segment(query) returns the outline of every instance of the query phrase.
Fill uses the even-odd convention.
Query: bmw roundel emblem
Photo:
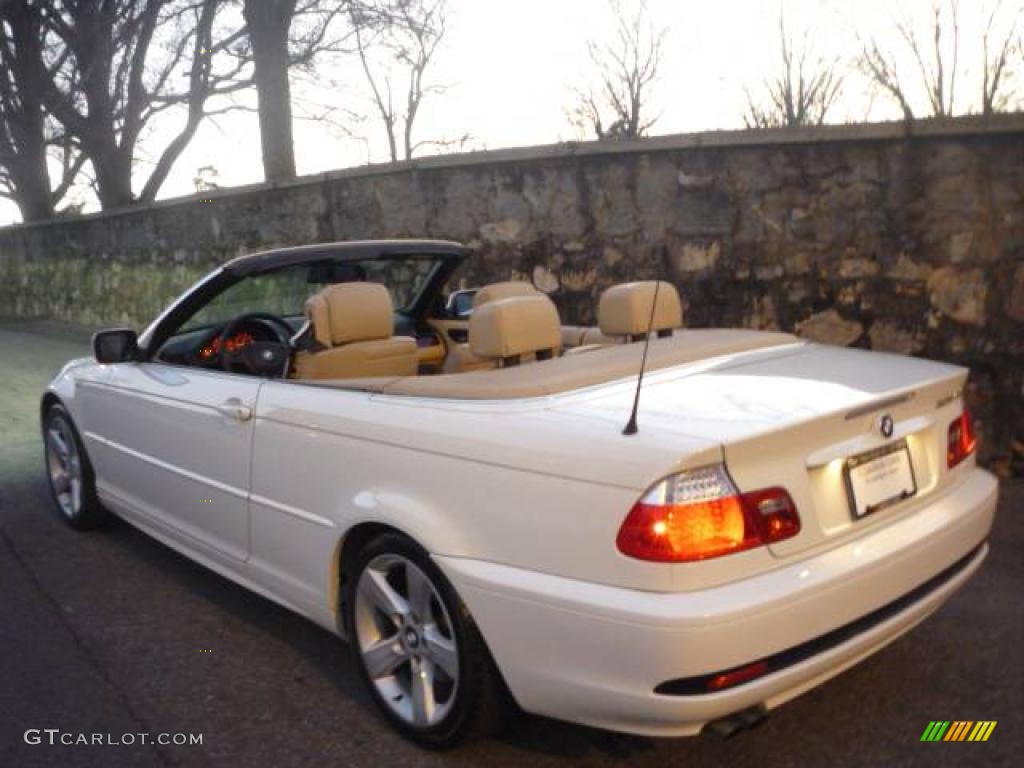
[[[879,428],[881,433],[884,437],[889,438],[893,435],[894,427],[894,423],[890,414],[884,414],[879,421]]]

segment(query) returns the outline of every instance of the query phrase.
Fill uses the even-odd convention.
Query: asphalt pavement
[[[1018,766],[1024,753],[1024,480],[1004,481],[990,557],[974,580],[940,611],[908,635],[836,679],[773,712],[760,727],[725,740],[710,736],[673,740],[655,740],[618,735],[531,716],[514,717],[502,734],[443,753],[426,752],[404,741],[381,720],[359,681],[345,645],[327,632],[199,566],[121,522],[99,532],[75,533],[60,522],[47,495],[38,430],[38,399],[46,382],[67,358],[87,353],[87,338],[80,332],[46,323],[0,323],[0,766],[331,766],[696,766]],[[921,735],[932,720],[994,720],[998,723],[987,743],[921,743]],[[137,734],[198,736],[202,744],[145,744]],[[113,744],[60,744],[60,739],[78,741],[98,733]]]

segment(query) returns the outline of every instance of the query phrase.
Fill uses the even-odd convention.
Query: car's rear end
[[[660,735],[689,735],[729,715],[771,708],[834,675],[893,640],[935,610],[968,579],[984,559],[998,491],[994,477],[976,467],[974,437],[962,398],[966,370],[921,360],[810,345],[745,356],[697,370],[656,373],[640,399],[640,428],[720,442],[719,460],[694,465],[681,456],[624,510],[608,565],[609,574],[628,560],[671,571],[669,592],[661,579],[647,591],[632,584],[598,583],[466,559],[442,559],[444,567],[471,608],[520,704],[531,711],[621,730]],[[626,409],[627,393],[620,390],[575,399],[561,406],[566,412],[600,418]]]

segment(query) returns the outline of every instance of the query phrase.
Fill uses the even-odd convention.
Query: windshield
[[[224,323],[237,316],[255,312],[264,312],[287,318],[303,316],[307,299],[329,284],[359,281],[381,283],[388,289],[396,312],[408,311],[422,292],[441,260],[433,256],[403,256],[355,261],[325,261],[291,266],[247,277],[227,288],[202,307],[177,329],[178,334]]]

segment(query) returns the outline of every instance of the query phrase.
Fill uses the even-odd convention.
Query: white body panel
[[[622,436],[636,378],[547,397],[498,401],[443,400],[382,395],[149,364],[69,365],[50,388],[70,409],[95,463],[101,500],[137,525],[201,562],[337,632],[339,557],[346,533],[363,522],[389,526],[408,534],[431,553],[466,601],[517,700],[529,711],[621,730],[668,735],[694,733],[708,721],[755,703],[778,703],[839,671],[884,644],[932,611],[975,570],[985,549],[942,587],[848,642],[733,691],[696,697],[656,695],[653,687],[667,680],[721,671],[799,645],[869,613],[917,588],[983,543],[991,524],[997,485],[970,458],[951,471],[945,468],[945,429],[958,416],[965,369],[922,360],[797,343],[653,372],[645,381],[637,436]],[[667,564],[627,558],[616,549],[616,534],[632,504],[655,482],[674,471],[724,461],[740,491],[776,485],[787,488],[801,514],[802,532],[788,541],[702,562]],[[875,427],[880,406],[894,418],[894,439],[907,439],[919,491],[913,498],[854,521],[838,476],[844,459],[887,442]],[[233,398],[253,408],[254,419],[239,422],[216,409]]]
[[[98,490],[104,497],[112,497],[180,530],[183,535],[203,542],[234,559],[245,560],[248,555],[248,492],[253,419],[241,420],[229,413],[233,407],[254,410],[261,380],[205,370],[176,367],[155,363],[142,364],[108,366],[104,377],[83,387],[89,418],[83,434],[96,470]]]
[[[835,674],[895,638],[940,606],[975,570],[988,551],[983,546],[960,573],[920,601],[865,632],[821,654],[735,689],[694,697],[654,694],[654,687],[666,681],[735,668],[815,639],[890,603],[976,549],[988,533],[994,514],[996,482],[990,474],[974,471],[942,499],[895,524],[821,554],[748,579],[694,593],[657,594],[592,584],[468,559],[440,558],[439,562],[469,606],[520,704],[530,711],[614,729],[661,736],[694,734],[707,722],[759,703],[775,706]]]

